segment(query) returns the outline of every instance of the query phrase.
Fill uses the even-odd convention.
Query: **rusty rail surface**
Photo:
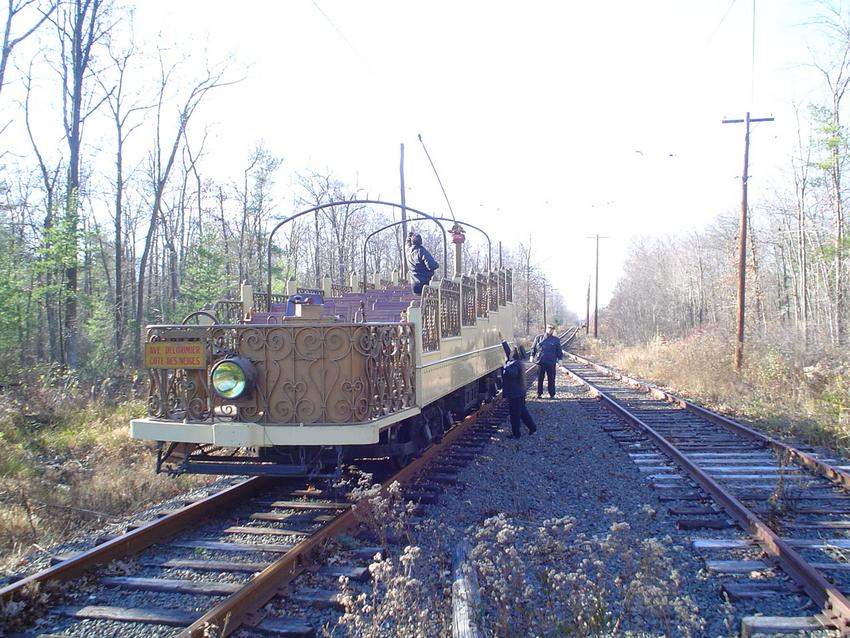
[[[596,370],[651,394],[655,398],[668,401],[732,431],[771,448],[778,452],[785,454],[814,473],[833,482],[844,489],[850,489],[850,473],[822,461],[812,455],[718,413],[684,399],[672,393],[640,380],[629,376],[574,353],[567,353],[569,357],[578,362],[592,367]]]
[[[23,596],[28,588],[74,579],[88,571],[117,559],[136,554],[150,546],[172,537],[224,507],[238,503],[272,482],[268,477],[254,477],[190,504],[170,514],[83,552],[78,555],[8,585],[0,589],[0,602],[7,602]]]
[[[846,635],[850,634],[850,600],[744,504],[688,458],[672,443],[652,427],[598,387],[572,370],[561,365],[563,371],[584,385],[615,412],[636,425],[652,439],[664,453],[684,470],[746,531],[758,542],[764,552],[776,560],[787,574],[792,577],[815,602],[824,609],[824,618]],[[769,447],[790,453],[793,459],[806,459],[813,463],[825,466],[840,474],[845,474],[789,445],[782,443],[715,413],[689,403],[669,393],[611,370],[577,355],[566,353],[573,361],[589,366],[604,374],[650,393],[653,397],[676,403],[681,407],[696,412],[722,426],[730,428],[736,433],[752,438]],[[828,474],[818,473],[826,478],[833,479]]]

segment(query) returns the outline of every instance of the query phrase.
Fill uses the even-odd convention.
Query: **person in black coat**
[[[526,406],[526,384],[522,361],[522,356],[518,349],[514,347],[510,357],[503,367],[502,376],[503,395],[508,401],[512,434],[513,438],[520,438],[520,424],[524,423],[528,429],[529,433],[533,434],[536,430],[536,425]]]
[[[554,335],[555,325],[548,324],[544,335],[538,335],[535,339],[532,350],[532,356],[538,364],[537,398],[541,398],[543,391],[543,379],[546,375],[548,383],[548,392],[551,398],[555,398],[555,368],[558,361],[564,357],[560,339]]]
[[[429,284],[435,272],[439,267],[438,263],[423,245],[421,235],[415,233],[411,233],[409,239],[409,246],[407,258],[410,272],[413,294],[421,294],[423,286]]]

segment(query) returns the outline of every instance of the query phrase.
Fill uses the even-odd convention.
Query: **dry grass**
[[[705,625],[693,600],[685,594],[681,577],[667,551],[673,542],[671,538],[635,540],[617,507],[605,509],[612,522],[607,534],[591,537],[573,534],[575,519],[568,517],[547,519],[535,530],[501,512],[466,530],[474,544],[470,557],[478,578],[482,604],[475,617],[487,637],[510,638],[521,636],[569,636],[587,638],[633,635],[636,628],[654,627],[653,635],[684,637],[699,634]],[[432,518],[410,527],[410,509],[403,506],[397,489],[381,491],[370,485],[370,476],[362,475],[358,481],[360,503],[367,499],[373,515],[365,522],[372,532],[386,520],[393,521],[383,536],[406,528],[408,544],[400,553],[390,544],[370,564],[371,585],[360,591],[344,576],[340,580],[344,613],[335,626],[325,626],[322,635],[355,638],[444,638],[451,635],[451,553],[459,534]],[[633,515],[653,518],[657,512],[646,505]],[[428,537],[431,547],[426,556],[417,543]]]
[[[0,443],[3,447],[0,464],[0,568],[15,569],[22,559],[36,549],[63,540],[82,531],[99,528],[108,522],[151,503],[177,494],[203,479],[189,478],[173,479],[153,473],[153,453],[150,445],[129,438],[129,419],[144,414],[144,403],[136,399],[121,399],[130,392],[126,388],[116,393],[115,399],[103,398],[92,399],[90,388],[83,389],[62,379],[38,377],[0,393]]]
[[[729,337],[716,330],[702,330],[677,341],[658,339],[640,346],[624,346],[591,339],[582,342],[583,352],[594,359],[693,399],[707,407],[742,418],[781,437],[793,437],[815,445],[823,445],[845,454],[850,453],[850,362],[846,353],[823,351],[816,353],[802,352],[796,342],[751,341],[746,352],[744,368],[739,376],[732,373],[732,353]]]

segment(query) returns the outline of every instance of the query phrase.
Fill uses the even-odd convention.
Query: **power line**
[[[706,42],[706,47],[710,44],[722,25],[725,21],[734,5],[737,0],[731,0],[731,1],[722,17],[714,29]]]
[[[756,50],[756,0],[753,0],[752,19],[751,53],[751,96],[750,101],[752,105],[754,98],[754,73]]]
[[[332,27],[347,45],[358,57],[370,71],[372,71],[371,67],[367,61],[354,46],[351,42],[337,26],[324,10],[318,4],[317,0],[312,0],[312,3],[319,12]]]

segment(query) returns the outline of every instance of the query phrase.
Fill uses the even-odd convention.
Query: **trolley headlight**
[[[213,390],[222,398],[231,400],[246,396],[253,388],[256,372],[252,362],[242,357],[234,357],[220,360],[213,367],[210,374],[210,379]]]

